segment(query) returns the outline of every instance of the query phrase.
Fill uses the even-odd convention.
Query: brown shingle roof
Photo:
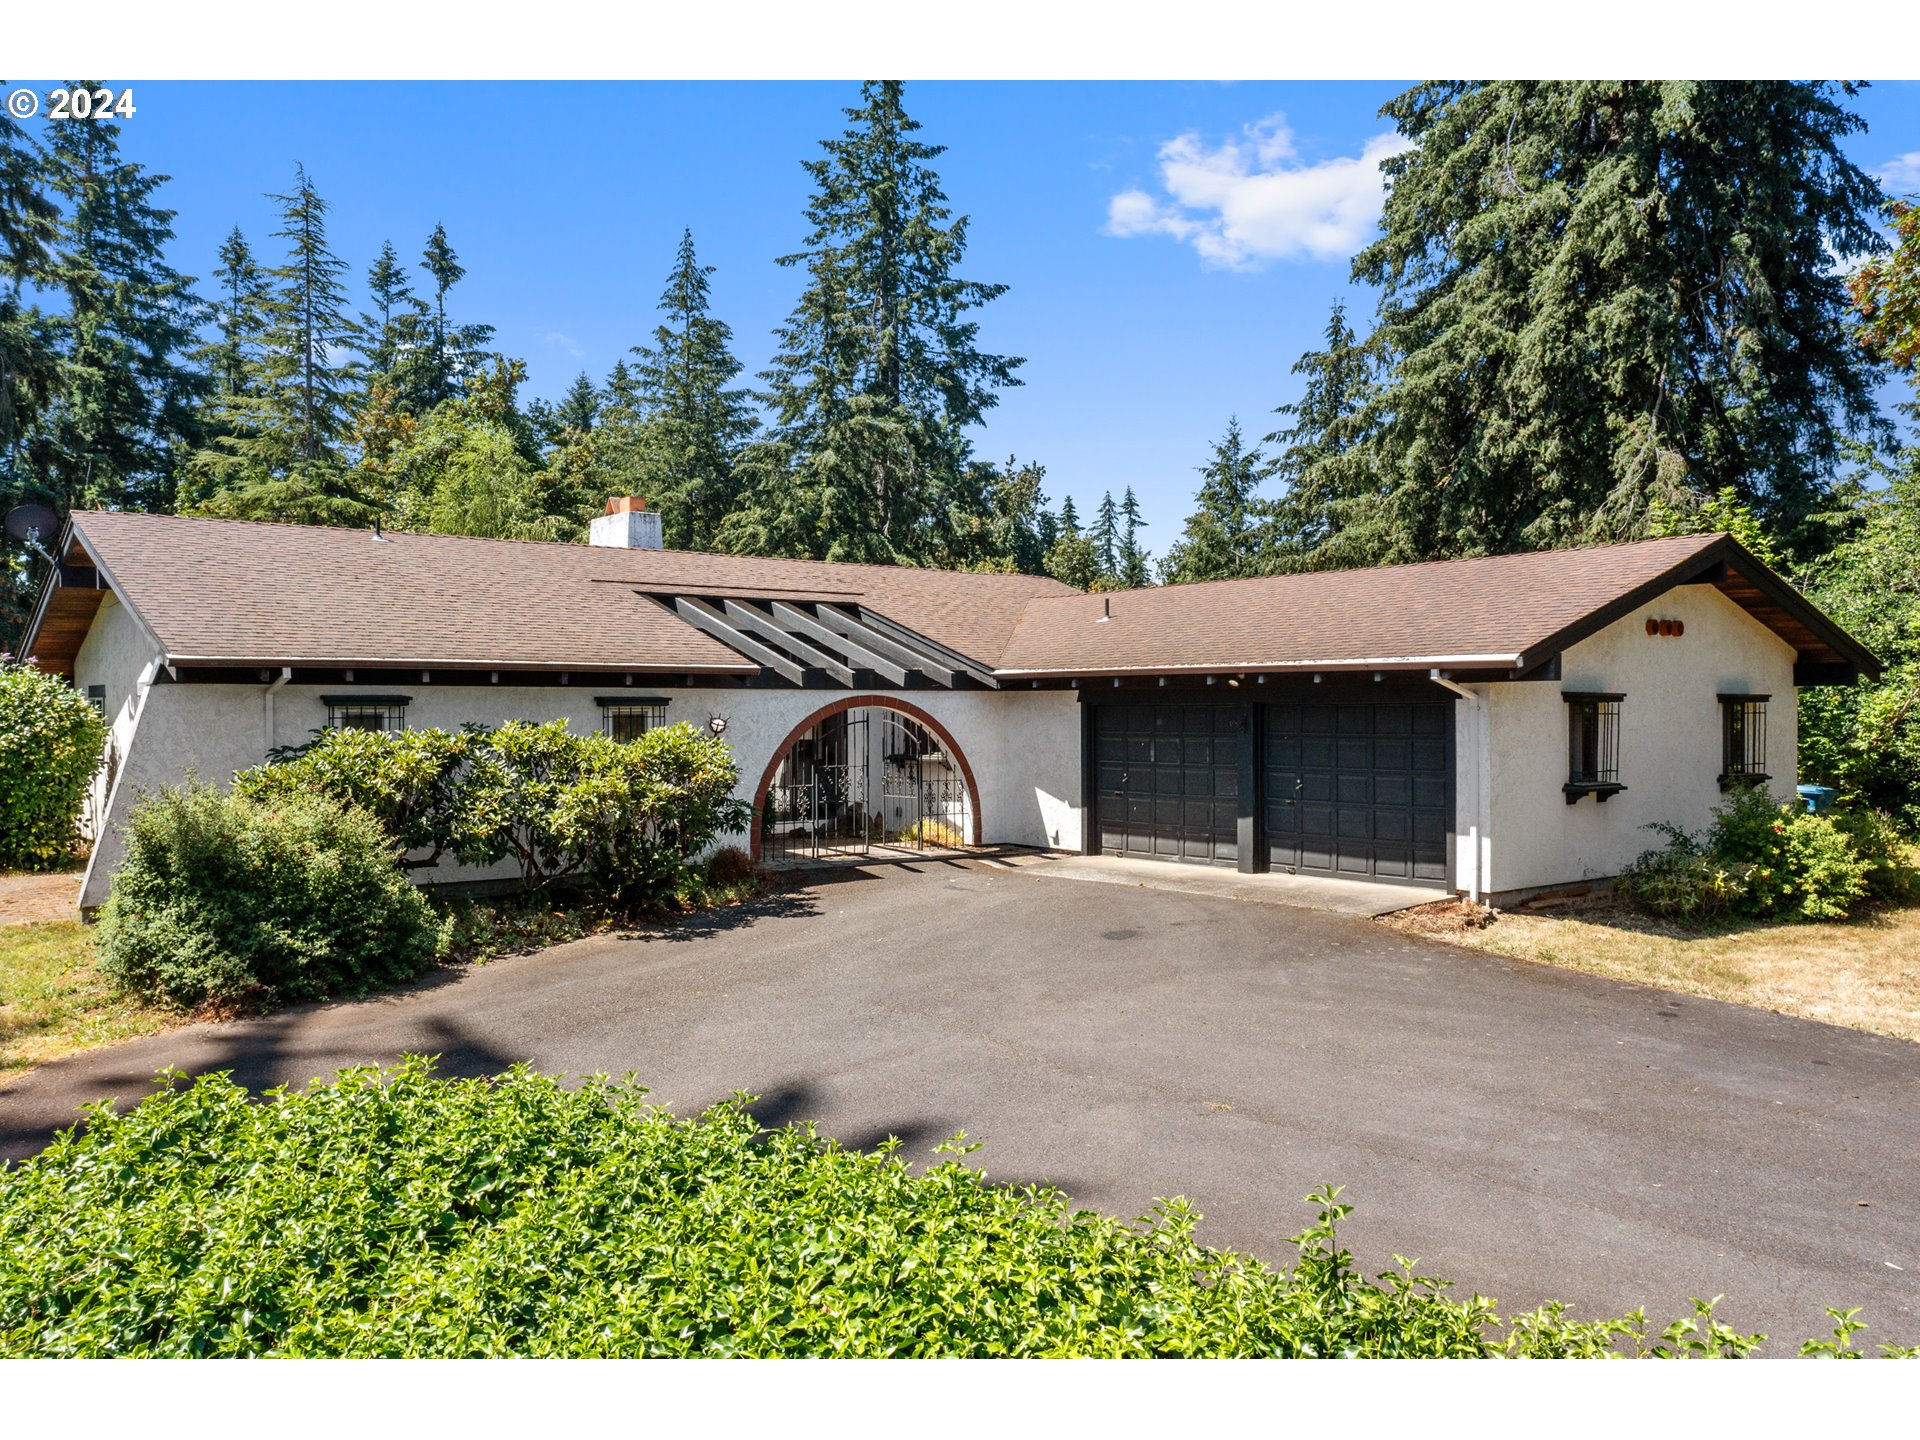
[[[773,595],[863,605],[984,665],[994,665],[1028,598],[1074,591],[1044,577],[943,572],[905,568],[394,533],[110,512],[75,512],[71,521],[106,573],[176,662],[287,662],[753,672],[759,667],[638,592]]]
[[[1725,537],[1690,536],[1603,547],[1260,578],[1033,600],[1000,659],[1002,674],[1031,675],[1383,665],[1440,664],[1509,668],[1530,650],[1635,590],[1695,561]]]

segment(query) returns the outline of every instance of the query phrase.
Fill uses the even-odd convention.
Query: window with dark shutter
[[[1590,794],[1600,803],[1626,788],[1619,780],[1619,748],[1623,695],[1579,692],[1563,693],[1568,710],[1569,772],[1563,791],[1569,805]]]

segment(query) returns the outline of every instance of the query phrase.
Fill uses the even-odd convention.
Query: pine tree
[[[274,289],[267,307],[268,329],[244,390],[216,402],[214,440],[193,457],[194,478],[186,507],[199,513],[305,523],[369,524],[377,510],[346,469],[343,448],[352,424],[353,368],[335,360],[357,335],[346,315],[342,275],[348,267],[328,247],[325,229],[327,207],[301,166],[291,194],[269,196],[281,206],[283,228],[274,233],[289,245],[286,261],[268,273]]]
[[[59,361],[53,400],[32,443],[30,463],[62,511],[83,504],[165,509],[172,502],[178,453],[199,435],[195,410],[206,381],[182,359],[196,341],[192,281],[176,273],[164,258],[175,212],[155,206],[152,195],[167,179],[121,157],[118,124],[96,119],[52,126],[46,164],[50,187],[65,205],[51,277],[65,296],[66,312],[55,321]]]
[[[686,230],[658,306],[664,321],[655,329],[651,345],[634,347],[633,385],[643,423],[636,437],[641,490],[656,500],[667,545],[683,549],[713,549],[721,526],[738,504],[736,466],[740,450],[758,426],[747,390],[728,387],[742,368],[730,350],[731,330],[709,313],[711,267],[699,264],[691,231]]]
[[[959,551],[954,516],[965,515],[973,481],[967,433],[997,401],[996,390],[1016,383],[1020,359],[983,352],[971,313],[1003,293],[1005,286],[967,281],[956,274],[966,248],[968,221],[953,217],[931,164],[944,150],[913,138],[920,126],[904,112],[900,82],[868,82],[841,138],[822,142],[826,157],[804,163],[814,183],[804,249],[779,261],[804,272],[807,286],[778,339],[763,400],[774,415],[773,435],[748,460],[756,480],[747,508],[725,532],[728,548],[866,560],[910,559]]]
[[[1822,505],[1825,482],[1847,431],[1878,432],[1871,364],[1852,336],[1843,278],[1833,260],[1883,249],[1874,227],[1880,187],[1841,152],[1841,141],[1863,125],[1845,103],[1855,87],[1801,82],[1498,82],[1426,82],[1383,108],[1417,146],[1383,163],[1390,184],[1379,238],[1355,259],[1354,277],[1383,291],[1373,342],[1394,366],[1367,458],[1392,493],[1378,558],[1493,552],[1637,534],[1656,494],[1714,495],[1726,486],[1789,534]]]
[[[1360,442],[1368,438],[1372,402],[1376,400],[1379,368],[1374,352],[1358,341],[1346,318],[1344,302],[1334,303],[1324,333],[1325,349],[1304,354],[1291,369],[1306,380],[1301,397],[1274,410],[1292,422],[1267,435],[1264,443],[1277,447],[1271,473],[1279,483],[1279,494],[1264,508],[1259,545],[1263,569],[1333,568],[1366,563],[1370,556],[1393,546],[1381,482]]]
[[[57,232],[59,210],[43,188],[45,170],[41,151],[12,119],[0,109],[0,512],[24,502],[44,503],[57,497],[42,485],[26,463],[24,448],[53,394],[59,372],[54,329],[51,319],[23,298],[24,288],[44,289],[51,284],[52,244]],[[9,543],[0,552],[0,653],[11,650],[25,625],[43,562]]]
[[[583,435],[592,433],[599,415],[600,405],[599,392],[588,375],[583,371],[577,377],[555,412],[555,422],[562,431],[570,431]]]
[[[1125,491],[1120,508],[1120,516],[1123,523],[1118,554],[1118,568],[1115,577],[1120,587],[1126,589],[1141,588],[1151,583],[1150,553],[1138,543],[1138,531],[1145,527],[1134,491],[1130,485]]]
[[[1161,566],[1164,583],[1183,583],[1244,577],[1262,572],[1257,493],[1268,469],[1259,449],[1247,449],[1237,419],[1231,419],[1222,438],[1215,444],[1210,461],[1199,469],[1203,478],[1195,512],[1186,522],[1183,539],[1171,547]]]
[[[1063,498],[1057,524],[1057,537],[1047,552],[1044,567],[1045,573],[1065,583],[1084,590],[1091,590],[1100,577],[1099,564],[1092,541],[1082,534],[1077,509],[1071,495]]]
[[[1062,539],[1079,539],[1081,530],[1077,509],[1074,501],[1070,495],[1063,498],[1058,520],[1058,527]]]

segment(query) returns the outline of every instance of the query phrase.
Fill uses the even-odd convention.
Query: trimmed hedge
[[[107,729],[91,703],[62,677],[0,658],[0,869],[57,869],[73,862],[79,838],[78,826],[88,789],[103,757]]]
[[[289,794],[268,805],[191,782],[181,788],[147,796],[135,807],[127,827],[127,853],[102,914],[97,938],[102,969],[110,978],[143,996],[179,1005],[247,999],[275,1002],[360,992],[410,979],[431,964],[444,946],[442,928],[425,900],[394,863],[392,849],[376,821],[317,794]]]
[[[1137,1226],[1069,1207],[1055,1190],[997,1187],[954,1157],[916,1176],[891,1144],[873,1155],[845,1151],[799,1127],[764,1133],[737,1101],[684,1121],[646,1103],[644,1090],[597,1076],[573,1091],[522,1066],[493,1080],[435,1080],[426,1061],[409,1060],[390,1073],[362,1068],[259,1103],[224,1076],[160,1077],[172,1087],[124,1115],[96,1106],[89,1125],[0,1177],[0,1356],[1552,1356],[1746,1354],[1759,1342],[1712,1321],[1710,1304],[1655,1335],[1642,1315],[1578,1324],[1554,1306],[1500,1323],[1488,1299],[1455,1300],[1405,1267],[1370,1281],[1356,1275],[1334,1232],[1349,1209],[1325,1191],[1290,1270],[1196,1244],[1194,1211],[1170,1200]],[[1837,1313],[1836,1339],[1814,1347],[1850,1355],[1855,1320]]]

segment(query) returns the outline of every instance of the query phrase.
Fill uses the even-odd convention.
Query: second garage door
[[[1388,880],[1445,881],[1450,803],[1451,742],[1446,702],[1384,700],[1273,705],[1263,707],[1265,827],[1270,868]]]

